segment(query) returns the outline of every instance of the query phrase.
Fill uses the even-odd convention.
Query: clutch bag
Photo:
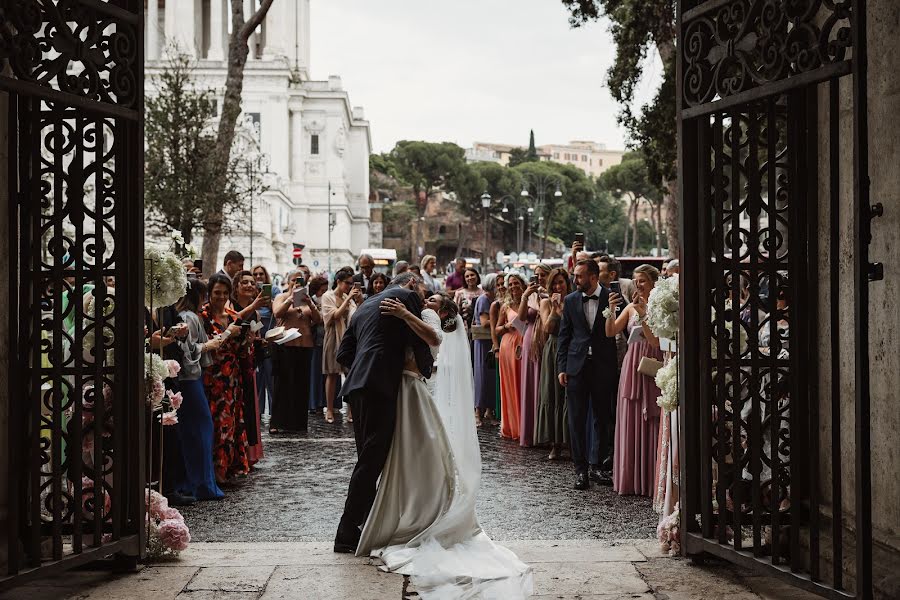
[[[646,376],[655,378],[656,374],[663,366],[662,362],[652,358],[645,356],[641,358],[641,360],[637,369],[637,372]]]

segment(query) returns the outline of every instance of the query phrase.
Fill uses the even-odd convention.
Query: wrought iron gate
[[[10,294],[7,300],[10,314],[8,564],[0,588],[112,555],[141,557],[145,546],[143,360],[143,214],[142,191],[143,147],[143,2],[139,0],[10,0],[0,3],[0,93],[7,94],[9,139]]]
[[[680,0],[678,10],[678,102],[683,328],[682,353],[699,361],[682,361],[682,531],[684,553],[696,556],[707,552],[778,577],[830,598],[871,597],[871,539],[867,304],[869,204],[867,166],[865,3],[861,0]],[[816,314],[819,284],[831,286],[832,365],[839,374],[838,298],[852,286],[856,325],[855,442],[853,449],[841,444],[840,382],[833,379],[830,391],[817,389],[818,332]],[[854,281],[840,287],[836,267],[825,277],[818,258],[819,189],[827,185],[831,203],[822,221],[830,223],[832,268],[836,266],[841,175],[840,148],[849,144],[854,148]],[[844,580],[845,534],[842,530],[842,453],[855,452],[856,488],[856,584],[850,592]],[[844,142],[838,120],[841,79],[853,90],[853,136]],[[820,442],[820,398],[829,399],[831,422],[828,443]],[[823,489],[829,494],[834,514],[823,512]],[[828,114],[828,129],[818,128],[822,114]],[[830,169],[819,169],[821,157]]]

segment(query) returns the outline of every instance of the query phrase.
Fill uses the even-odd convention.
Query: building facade
[[[590,141],[572,141],[568,144],[555,144],[543,145],[536,148],[540,161],[549,161],[572,165],[584,171],[587,176],[597,177],[610,167],[620,163],[625,152],[621,150],[608,150],[604,144]],[[493,162],[505,166],[509,164],[512,151],[523,146],[480,142],[474,142],[472,147],[466,150],[466,158],[468,162]]]
[[[240,250],[251,263],[262,263],[277,273],[291,269],[293,244],[304,244],[303,261],[316,271],[333,270],[353,262],[360,249],[370,245],[370,222],[368,158],[371,151],[370,127],[362,108],[353,106],[339,76],[318,81],[310,78],[310,0],[273,3],[264,22],[249,40],[250,52],[244,75],[242,129],[249,129],[269,163],[260,175],[265,190],[256,198],[246,198],[247,215],[236,215],[222,239],[218,263],[227,250]],[[154,77],[164,67],[167,53],[174,48],[196,60],[195,76],[199,85],[223,94],[227,70],[227,54],[230,23],[227,0],[150,0],[146,8],[146,54],[147,94],[154,94]],[[256,8],[260,0],[245,0],[245,15]]]

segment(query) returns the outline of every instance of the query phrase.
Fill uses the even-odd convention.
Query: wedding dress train
[[[481,459],[474,419],[473,379],[464,324],[458,316],[456,332],[442,334],[434,397],[430,394],[423,378],[415,372],[405,371],[399,395],[396,427],[391,450],[381,477],[375,501],[362,532],[357,555],[368,554],[384,562],[383,570],[409,575],[420,597],[426,600],[458,600],[479,598],[512,600],[531,596],[533,586],[531,569],[507,549],[494,543],[481,529],[476,515],[475,504],[481,478]]]

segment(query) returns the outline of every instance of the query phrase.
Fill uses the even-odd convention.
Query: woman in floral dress
[[[200,316],[208,337],[212,339],[220,336],[225,338],[218,351],[212,353],[212,364],[204,369],[203,379],[206,395],[209,401],[213,422],[213,460],[217,482],[221,484],[232,478],[245,476],[249,471],[248,448],[243,409],[243,381],[241,369],[241,356],[245,354],[240,328],[226,310],[226,305],[231,295],[232,284],[226,275],[215,274],[209,278],[209,302],[202,310]]]

